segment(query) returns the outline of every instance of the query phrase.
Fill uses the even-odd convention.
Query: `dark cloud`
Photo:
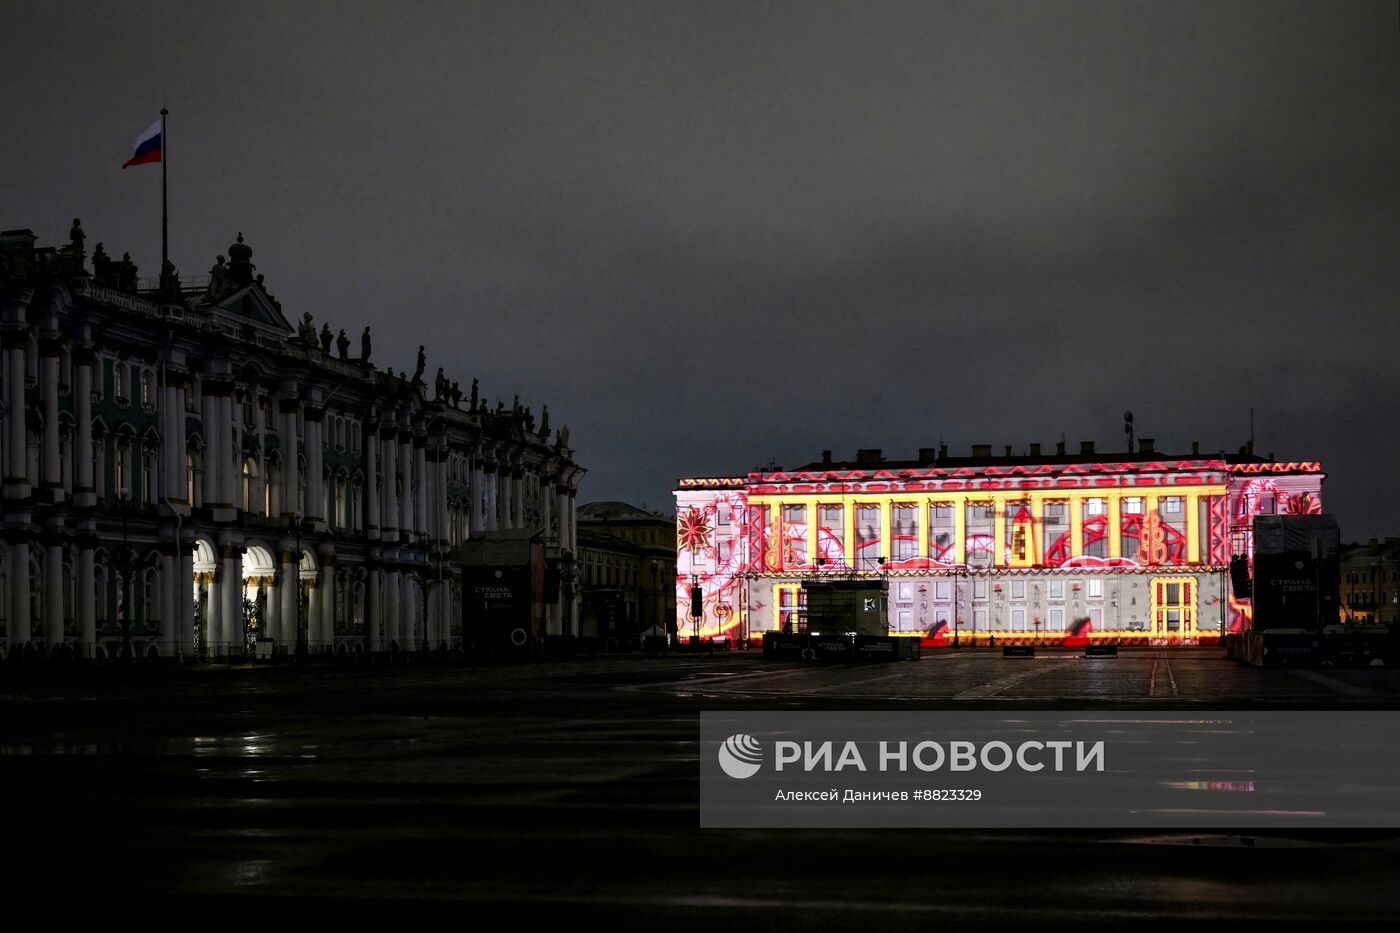
[[[741,472],[772,459],[789,465],[866,445],[909,456],[920,446],[1092,439],[1118,447],[1124,408],[1166,449],[1234,449],[1247,439],[1251,407],[1260,449],[1326,462],[1329,500],[1349,537],[1400,533],[1400,499],[1393,484],[1400,223],[1397,14],[1393,3],[669,4],[156,5],[7,4],[0,12],[0,76],[7,91],[5,226],[31,226],[54,243],[78,213],[90,235],[154,271],[158,253],[157,172],[115,168],[163,98],[171,107],[172,252],[183,271],[200,274],[241,228],[283,304],[349,328],[374,324],[377,355],[408,368],[418,341],[464,383],[479,375],[486,396],[549,404],[590,470],[585,498],[622,498],[664,508],[677,475]]]

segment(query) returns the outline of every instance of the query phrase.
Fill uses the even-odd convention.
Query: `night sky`
[[[352,335],[372,325],[377,363],[411,371],[418,343],[465,388],[477,376],[487,399],[548,406],[589,472],[579,500],[620,499],[667,511],[677,476],[739,474],[771,461],[789,467],[870,446],[901,459],[942,441],[964,456],[972,444],[1124,447],[1123,410],[1165,451],[1239,449],[1254,418],[1257,453],[1324,462],[1324,501],[1349,540],[1400,534],[1400,260],[1400,42],[1395,1],[1328,3],[588,3],[84,4],[8,0],[0,6],[1,228],[33,228],[44,245],[61,245],[74,215],[114,258],[129,250],[146,277],[159,269],[159,166],[120,169],[136,136],[168,106],[172,258],[185,276],[203,276],[240,230],[289,318],[307,311]]]

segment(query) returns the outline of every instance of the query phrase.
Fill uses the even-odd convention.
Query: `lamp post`
[[[422,594],[421,628],[422,638],[422,649],[425,658],[431,649],[431,640],[429,634],[429,604],[433,593],[437,591],[445,581],[443,575],[444,559],[439,559],[437,563],[438,576],[434,577],[428,575],[427,568],[413,572],[415,578],[419,583]]]

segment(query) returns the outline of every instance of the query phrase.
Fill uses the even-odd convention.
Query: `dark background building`
[[[588,638],[630,640],[651,629],[671,630],[674,624],[676,565],[674,520],[669,516],[651,512],[618,501],[594,502],[577,508],[578,547],[582,578],[581,637]]]
[[[1343,548],[1341,558],[1341,613],[1343,622],[1394,624],[1400,621],[1400,538],[1389,537],[1383,541],[1373,538],[1364,544],[1351,544]]]

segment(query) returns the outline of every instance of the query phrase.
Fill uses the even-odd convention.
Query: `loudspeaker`
[[[1237,555],[1230,560],[1230,572],[1233,595],[1237,599],[1246,599],[1252,597],[1252,583],[1249,573],[1248,557],[1242,555]]]

